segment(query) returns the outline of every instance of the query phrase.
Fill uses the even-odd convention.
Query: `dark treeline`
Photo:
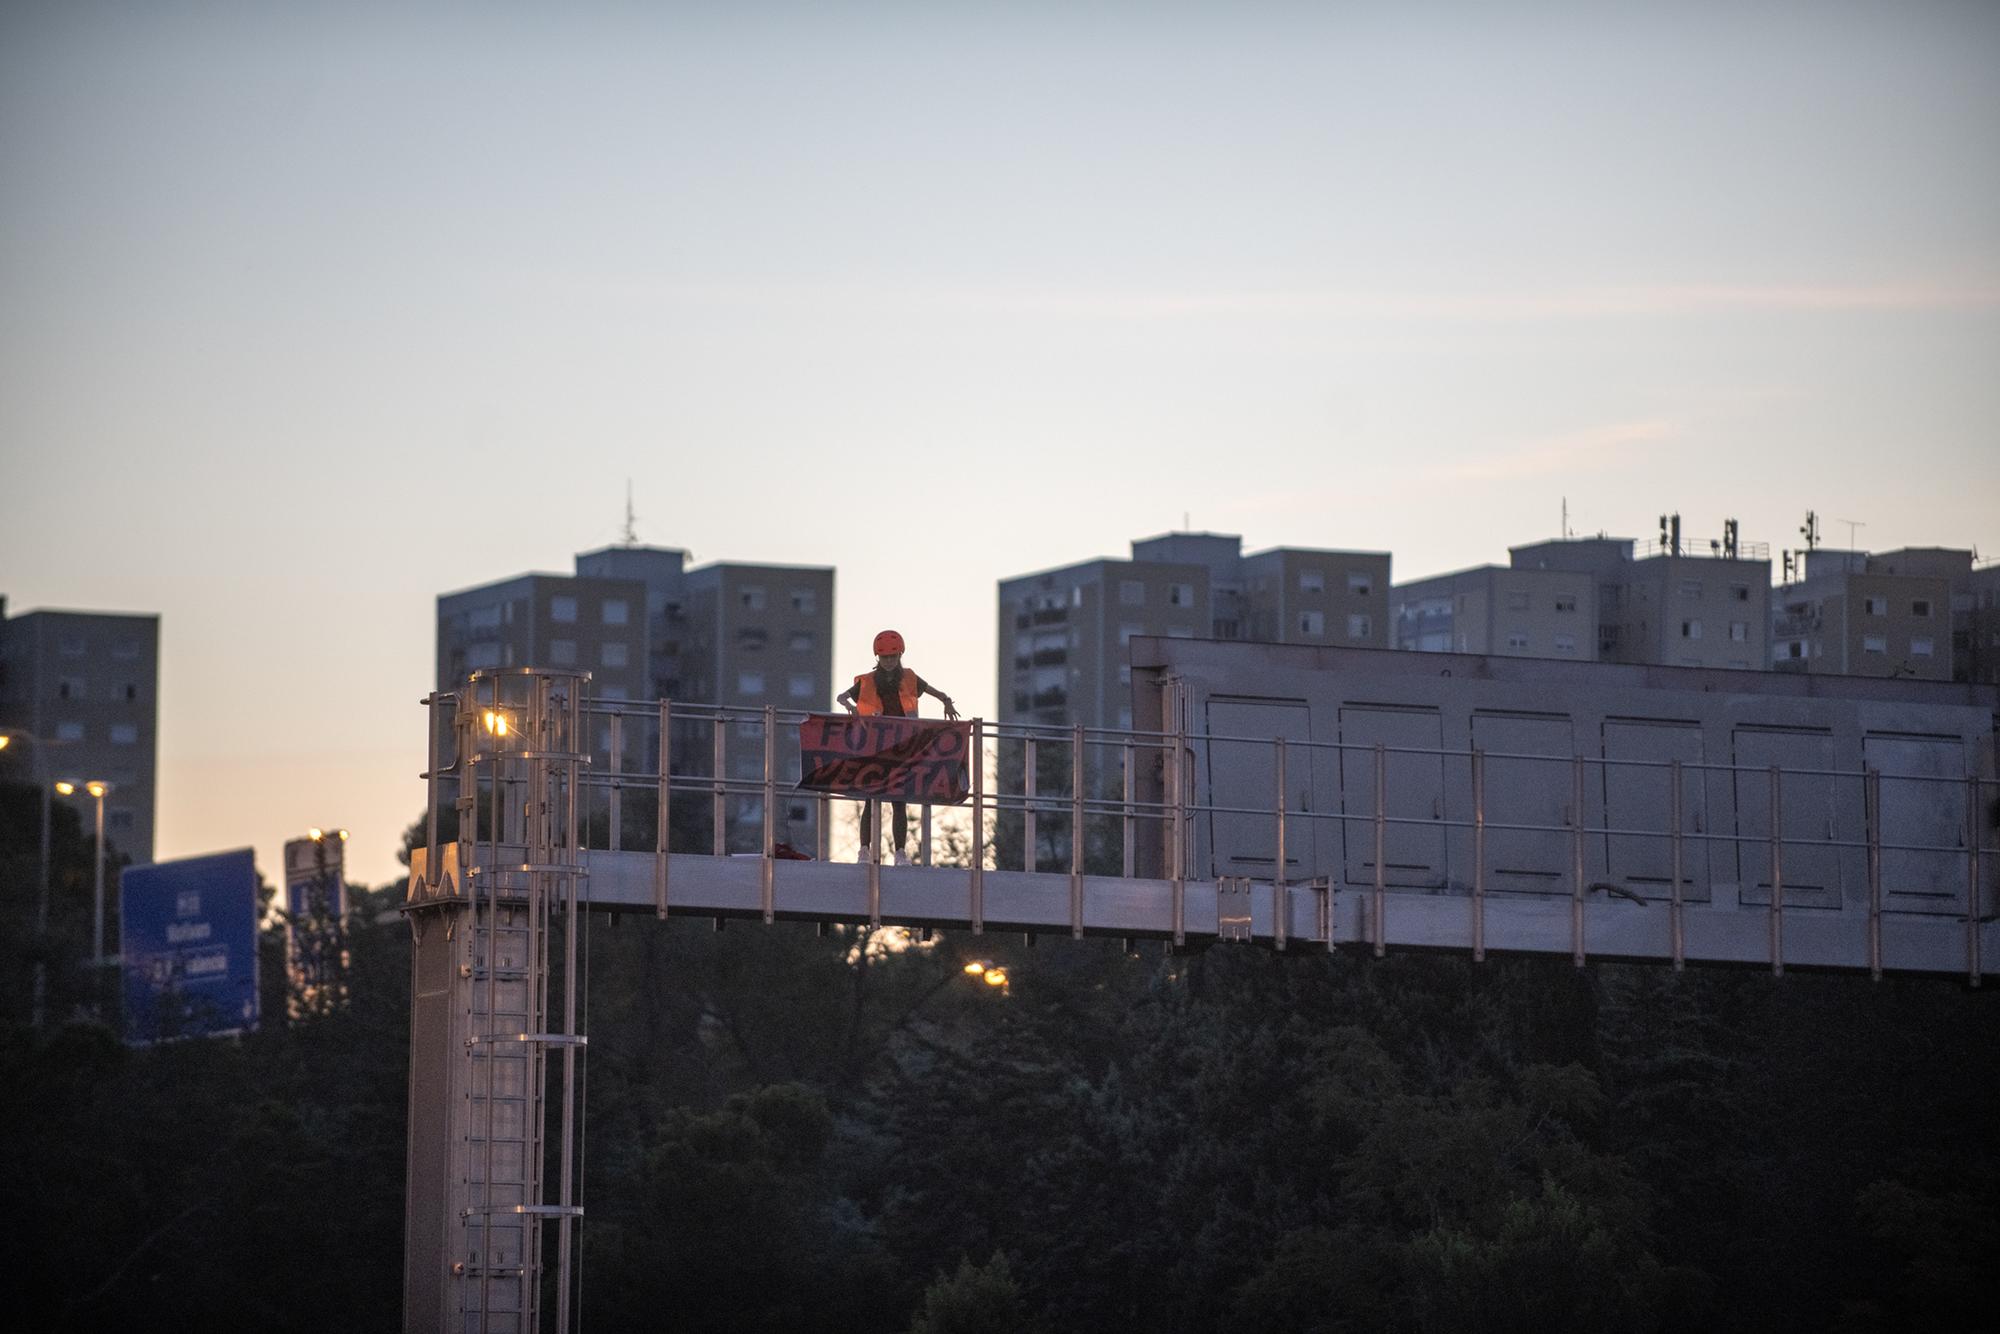
[[[1996,1298],[1996,1012],[1991,996],[1948,981],[1703,972],[1537,960],[1348,957],[1223,945],[1190,957],[1128,956],[1107,943],[952,935],[913,949],[887,933],[595,918],[589,928],[584,1327],[597,1330],[1068,1331],[1969,1329]],[[0,814],[7,1026],[0,1050],[1,1226],[16,1263],[14,1308],[21,1328],[387,1329],[400,1323],[409,950],[392,889],[355,896],[346,1004],[287,1022],[277,933],[268,942],[264,1030],[246,1037],[127,1050],[70,995],[40,1036],[26,1026],[27,960],[76,943],[33,939],[34,832],[13,801]],[[59,835],[59,923],[69,923],[84,837]],[[963,971],[973,960],[1007,968],[1004,989]]]

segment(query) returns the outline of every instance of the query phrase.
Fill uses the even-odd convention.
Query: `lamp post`
[[[101,968],[106,962],[104,951],[104,920],[105,820],[104,799],[110,790],[110,784],[99,780],[90,780],[83,784],[84,789],[95,801],[95,858],[93,919],[94,965]],[[74,795],[78,785],[70,780],[55,784],[55,791],[64,796]]]
[[[46,961],[41,955],[42,942],[47,933],[50,894],[51,826],[51,804],[44,743],[31,733],[14,729],[0,729],[0,752],[7,751],[16,740],[33,750],[35,780],[39,792],[40,806],[40,879],[35,921],[37,942],[32,984],[31,1025],[37,1032],[44,1026],[47,977]]]

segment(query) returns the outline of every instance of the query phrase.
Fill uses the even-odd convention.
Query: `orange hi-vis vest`
[[[883,701],[877,689],[875,673],[871,672],[854,678],[857,700],[857,712],[862,715],[880,715],[884,713]],[[918,717],[918,703],[923,687],[921,680],[914,672],[906,668],[901,671],[897,692],[903,717]]]

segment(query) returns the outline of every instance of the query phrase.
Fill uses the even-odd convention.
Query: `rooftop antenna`
[[[1569,521],[1566,495],[1562,497],[1560,535],[1566,541],[1574,536]]]
[[[1818,515],[1813,511],[1809,510],[1806,515],[1806,523],[1798,530],[1806,539],[1808,553],[1816,549],[1819,541]]]
[[[626,547],[636,547],[638,543],[636,532],[636,517],[633,504],[633,494],[631,478],[627,478],[627,493],[622,543]]]
[[[1849,551],[1858,550],[1857,543],[1857,531],[1859,527],[1867,526],[1866,522],[1842,518],[1835,518],[1834,522],[1845,524],[1850,530]]]

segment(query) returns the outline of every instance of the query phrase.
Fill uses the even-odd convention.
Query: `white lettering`
[[[168,943],[177,944],[205,940],[211,936],[211,924],[204,922],[168,924],[166,933]]]
[[[189,977],[226,973],[228,968],[227,951],[190,957],[184,962],[184,974]]]

